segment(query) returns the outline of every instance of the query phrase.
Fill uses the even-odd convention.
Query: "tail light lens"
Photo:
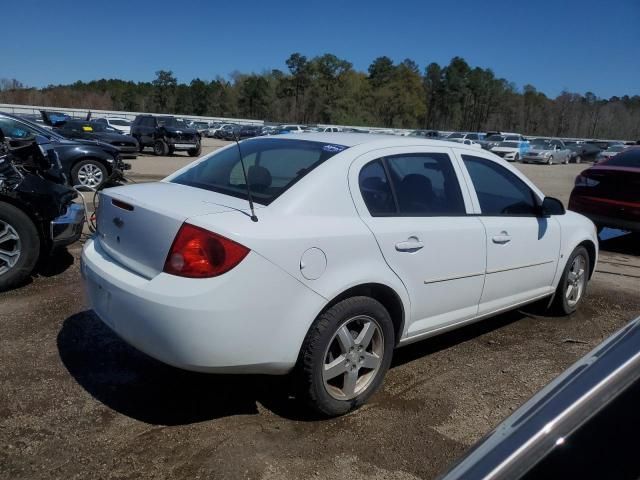
[[[192,225],[184,223],[178,232],[167,257],[164,268],[164,272],[174,275],[192,278],[206,278],[218,276],[234,268],[246,257],[250,250],[242,245],[224,237]]]

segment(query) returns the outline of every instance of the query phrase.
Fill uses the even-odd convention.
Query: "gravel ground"
[[[32,282],[14,291],[0,294],[0,439],[0,479],[77,478],[247,478],[272,479],[322,478],[370,478],[393,479],[433,478],[547,382],[629,320],[640,314],[640,242],[628,235],[602,241],[599,267],[582,308],[569,318],[548,317],[531,311],[516,311],[398,350],[381,391],[362,409],[339,419],[321,420],[308,416],[287,394],[287,378],[252,376],[216,376],[185,372],[160,364],[121,342],[88,311],[81,289],[78,267],[79,244],[44,264]],[[583,166],[518,165],[547,193],[567,201],[574,177]],[[157,158],[150,155],[133,160],[133,174],[139,179],[163,176],[192,160],[188,157]],[[221,143],[207,140],[208,150]]]

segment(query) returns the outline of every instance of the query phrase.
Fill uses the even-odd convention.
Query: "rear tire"
[[[557,288],[552,305],[552,309],[557,313],[561,315],[568,315],[576,311],[576,310],[586,295],[590,268],[590,260],[589,255],[585,247],[579,246],[573,251],[568,260]]]
[[[91,159],[87,159],[78,162],[74,165],[71,171],[71,174],[73,185],[81,185],[96,189],[102,185],[107,179],[109,175],[106,166],[99,161]]]
[[[391,363],[395,340],[395,333],[391,317],[383,305],[369,297],[359,296],[343,300],[327,310],[316,319],[309,330],[302,346],[297,367],[297,373],[299,397],[308,404],[310,408],[325,416],[335,416],[345,414],[363,405],[379,388]]]
[[[159,139],[154,142],[154,154],[157,156],[165,156],[168,154],[169,148],[167,144],[163,140]]]
[[[0,202],[0,292],[16,286],[26,279],[34,269],[40,254],[40,238],[36,227],[29,217],[21,210],[11,205]]]

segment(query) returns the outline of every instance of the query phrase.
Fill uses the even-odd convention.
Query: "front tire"
[[[199,141],[196,147],[196,148],[188,150],[188,155],[192,157],[196,157],[200,155],[202,150],[201,144]]]
[[[514,157],[514,162],[518,162],[520,159],[519,155],[517,152]]]
[[[40,238],[33,222],[23,211],[11,205],[0,202],[0,291],[4,291],[17,285],[28,277],[34,269],[40,254]]]
[[[549,156],[548,161],[547,159],[547,164],[550,165],[554,164],[553,163],[553,156]]]
[[[568,315],[576,311],[586,294],[589,274],[590,270],[590,260],[589,255],[585,247],[579,246],[571,254],[566,264],[564,271],[557,288],[553,302],[553,307],[556,312],[562,315]]]
[[[108,172],[106,166],[97,160],[87,159],[76,163],[73,167],[71,173],[73,185],[81,185],[95,189],[102,185],[106,180],[108,176]]]
[[[343,300],[320,315],[311,326],[301,349],[298,367],[298,384],[300,396],[310,407],[325,416],[335,416],[344,414],[361,406],[379,388],[390,365],[393,353],[395,334],[391,317],[383,305],[369,297],[359,296]]]

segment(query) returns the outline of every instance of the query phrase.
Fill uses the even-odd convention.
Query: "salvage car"
[[[564,143],[571,151],[570,161],[578,164],[585,161],[596,162],[602,150],[596,145],[584,142],[568,141]]]
[[[526,153],[522,155],[522,163],[544,163],[548,165],[559,163],[568,164],[572,154],[571,150],[567,148],[563,141],[559,140],[534,139],[530,143],[530,148]]]
[[[53,150],[62,167],[68,185],[79,185],[95,189],[101,186],[106,182],[121,179],[124,171],[130,169],[130,164],[124,163],[120,157],[119,151],[114,147],[103,142],[84,140],[70,140],[50,130],[28,121],[9,114],[0,112],[0,126],[13,149],[32,144],[36,136],[42,136],[49,139],[48,149]]]
[[[503,158],[508,161],[519,161],[521,157],[525,155],[530,149],[529,142],[523,141],[506,141],[498,143],[498,145],[490,149],[491,152]]]
[[[569,209],[582,214],[591,219],[600,228],[609,227],[640,232],[640,147],[630,147],[623,152],[611,158],[602,161],[579,174],[576,178],[569,202]]]
[[[120,117],[105,117],[103,118],[97,118],[93,121],[100,123],[102,123],[117,130],[126,135],[130,134],[132,122],[126,118]]]
[[[44,155],[49,140],[41,136],[34,138],[31,144],[26,144],[15,150],[10,147],[4,136],[3,131],[0,127],[0,292],[14,287],[24,281],[33,271],[39,259],[55,249],[72,243],[79,239],[84,221],[84,211],[82,206],[72,202],[77,195],[75,191],[61,184],[64,180],[61,167],[55,155]]]
[[[81,270],[91,306],[101,320],[127,342],[160,361],[185,369],[206,372],[281,374],[294,373],[298,397],[323,415],[341,415],[363,404],[379,388],[392,359],[394,349],[541,299],[562,315],[576,311],[583,299],[597,260],[598,241],[593,222],[573,212],[566,212],[560,201],[546,196],[517,169],[488,152],[454,143],[408,137],[338,133],[308,133],[254,138],[217,150],[159,182],[111,188],[101,192],[96,235],[84,245]]]
[[[574,364],[534,396],[476,445],[443,476],[441,480],[551,479],[555,478],[640,479],[640,464],[637,460],[637,444],[634,440],[640,420],[640,411],[637,407],[637,401],[640,396],[640,317],[619,330]]]
[[[189,156],[195,157],[201,155],[201,137],[197,130],[189,127],[183,119],[170,116],[158,116],[145,114],[136,116],[131,128],[131,134],[138,142],[141,153],[145,147],[153,147],[154,154],[158,156],[164,156],[175,153],[177,151],[186,151]]]
[[[118,150],[121,158],[136,158],[139,148],[138,143],[134,137],[126,135],[115,129],[101,122],[92,121],[70,120],[57,127],[54,127],[54,131],[67,138],[74,139],[95,140],[109,144]]]
[[[623,144],[615,144],[610,146],[605,150],[601,151],[599,156],[597,160],[600,161],[611,158],[622,152],[630,147]]]

